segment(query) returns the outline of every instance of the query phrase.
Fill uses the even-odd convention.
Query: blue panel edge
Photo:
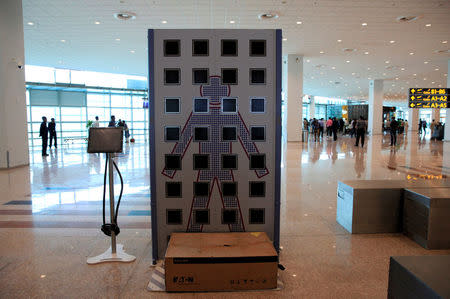
[[[154,93],[155,92],[154,87],[154,30],[149,28],[148,33],[148,85],[149,115],[149,121],[150,129],[149,127],[150,170],[151,217],[152,247],[152,254],[153,264],[155,264],[158,259],[158,245],[157,204],[156,181],[156,170],[155,163],[156,159],[155,152],[155,126]]]
[[[274,212],[274,236],[273,241],[275,249],[279,252],[280,244],[280,216],[281,194],[281,148],[282,134],[281,107],[282,101],[281,97],[282,73],[282,30],[277,28],[276,33],[276,105],[276,118],[275,122],[276,127],[275,138],[275,189]]]

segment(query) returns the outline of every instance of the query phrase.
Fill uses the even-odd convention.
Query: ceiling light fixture
[[[367,26],[369,24],[365,23],[360,24],[363,26]]]
[[[67,41],[63,39],[59,40],[64,43]]]
[[[366,55],[368,55],[370,53],[367,51],[363,53]]]
[[[35,24],[33,22],[29,22],[27,23],[29,26],[33,26]]]
[[[95,24],[98,25],[101,23],[99,21],[95,21]]]
[[[309,63],[311,61],[308,59],[305,61]]]
[[[391,62],[388,60],[384,62],[387,64],[389,64]]]
[[[390,41],[391,45],[392,44],[396,42],[393,40]]]
[[[431,24],[427,24],[424,26],[428,27],[431,27]]]
[[[439,71],[439,68],[435,68],[435,71]]]
[[[413,76],[417,76],[418,75],[414,73]]]
[[[424,64],[428,64],[428,61],[424,61]]]
[[[276,13],[263,13],[258,15],[258,18],[262,20],[266,20],[275,19],[279,17],[280,16]]]
[[[332,68],[333,70],[337,68],[333,66]]]
[[[321,51],[318,53],[323,54],[324,54],[324,51]]]
[[[117,19],[127,21],[127,20],[131,20],[136,19],[136,14],[132,12],[121,12],[119,13],[115,13],[114,16]]]
[[[120,41],[120,38],[116,38],[115,41]]]
[[[299,25],[303,23],[301,21],[297,21],[296,24]]]
[[[449,41],[445,40],[440,43],[444,44],[447,44],[448,42]]]
[[[346,63],[350,63],[349,59],[348,61],[347,59]]]
[[[340,39],[338,39],[337,42],[340,43],[343,41]]]
[[[414,55],[414,52],[410,52],[409,55]]]
[[[135,52],[135,50],[130,50],[130,53],[134,54]]]
[[[284,38],[281,40],[286,41],[287,41],[287,38]]]
[[[405,68],[401,68],[402,71],[405,71]]]
[[[234,24],[236,22],[234,20],[230,20],[229,22],[230,24]]]
[[[163,24],[167,24],[167,21],[166,20],[162,20],[161,23]]]

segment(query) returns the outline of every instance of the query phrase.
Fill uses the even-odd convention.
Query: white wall
[[[0,168],[6,168],[29,164],[26,111],[25,88],[24,68],[19,69],[18,65],[24,65],[24,44],[23,25],[22,4],[21,0],[0,0],[0,40],[1,44],[0,49]]]

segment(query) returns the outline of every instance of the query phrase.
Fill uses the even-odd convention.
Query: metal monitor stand
[[[103,253],[97,256],[86,259],[88,264],[95,264],[107,262],[132,262],[137,258],[124,252],[123,244],[116,244],[116,236],[113,230],[111,233],[111,247]],[[115,218],[114,190],[113,161],[114,154],[108,153],[106,155],[109,165],[109,182],[110,204],[110,213],[111,223],[113,223]]]

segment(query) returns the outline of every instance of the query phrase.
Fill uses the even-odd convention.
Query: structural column
[[[408,130],[411,131],[418,131],[419,115],[419,108],[408,108],[408,123],[409,127]]]
[[[450,108],[445,108],[447,109],[446,111],[445,128],[444,137],[444,141],[450,141]],[[450,60],[448,61],[447,80],[447,88],[450,88],[450,78],[448,74],[450,70]]]
[[[0,3],[0,39],[1,43],[0,58],[0,168],[9,168],[22,165],[26,165],[29,163],[27,129],[24,66],[24,42],[23,25],[22,0],[2,0]]]
[[[382,134],[382,126],[383,118],[382,120],[383,106],[383,96],[384,98],[383,89],[383,80],[371,80],[369,84],[369,107],[368,126],[368,130],[371,135]]]
[[[303,81],[303,57],[300,55],[287,55],[285,57],[283,66],[285,67],[284,80],[285,93],[287,97],[287,141],[301,141],[302,121],[302,113]]]
[[[314,96],[310,96],[309,113],[309,118],[307,119],[311,119],[315,117],[315,98]]]

